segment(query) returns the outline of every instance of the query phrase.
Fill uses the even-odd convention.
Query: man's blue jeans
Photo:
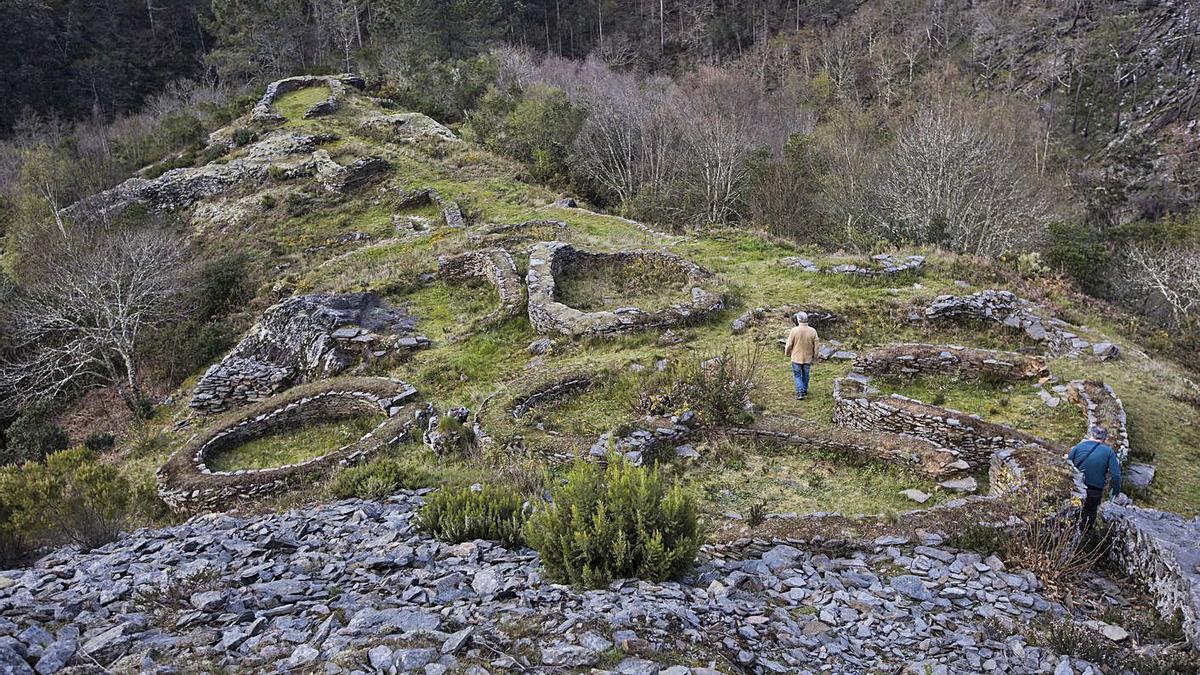
[[[812,364],[801,364],[793,363],[792,367],[795,383],[796,393],[800,395],[805,395],[808,390],[811,367]]]

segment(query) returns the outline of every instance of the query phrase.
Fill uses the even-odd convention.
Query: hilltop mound
[[[696,492],[711,535],[705,563],[681,584],[626,583],[589,595],[542,583],[533,553],[482,544],[444,545],[414,532],[410,515],[420,500],[393,477],[387,503],[343,502],[267,516],[200,516],[174,528],[147,531],[85,556],[59,551],[25,574],[0,575],[0,606],[33,627],[52,619],[81,624],[77,631],[21,636],[26,662],[60,652],[107,662],[145,651],[220,668],[315,668],[318,663],[431,672],[468,664],[544,670],[614,666],[621,672],[657,672],[657,663],[764,673],[825,666],[858,673],[875,664],[1031,671],[1070,666],[1049,649],[1012,646],[1020,625],[1070,613],[1047,598],[1034,575],[944,543],[971,528],[1003,529],[1031,518],[1017,503],[1032,494],[1053,513],[1070,511],[1079,489],[1061,455],[1093,422],[1108,425],[1139,480],[1139,505],[1191,514],[1200,509],[1200,439],[1186,371],[1150,355],[1124,333],[1121,314],[1048,281],[1022,278],[1004,265],[927,250],[865,255],[804,250],[751,232],[720,230],[676,235],[578,207],[575,201],[519,179],[517,167],[481,150],[430,118],[392,110],[352,76],[290,78],[273,84],[251,113],[211,135],[208,163],[137,178],[67,209],[69,215],[141,209],[176,213],[206,256],[246,253],[260,283],[253,306],[261,312],[233,351],[190,378],[152,422],[164,431],[131,451],[132,440],[115,449],[112,460],[140,482],[156,475],[160,493],[178,511],[259,510],[331,500],[330,482],[352,465],[407,467],[404,478],[437,488],[493,480],[541,487],[568,459],[603,457],[610,447],[637,463],[660,463]],[[1120,560],[1149,585],[1163,614],[1180,611],[1188,639],[1199,640],[1200,597],[1186,548],[1161,543],[1200,526],[1169,515],[1164,525],[1134,507],[1109,507],[1108,516],[1140,537]],[[807,400],[797,401],[779,342],[799,309],[810,311],[824,341]],[[528,623],[524,636],[500,615]]]

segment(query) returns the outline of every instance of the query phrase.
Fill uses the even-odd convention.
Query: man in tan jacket
[[[811,367],[818,351],[818,334],[808,323],[808,315],[804,312],[798,312],[793,316],[797,325],[788,333],[785,348],[785,355],[790,357],[795,382],[796,398],[801,401],[807,396]]]

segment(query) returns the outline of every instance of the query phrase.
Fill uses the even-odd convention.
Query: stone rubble
[[[1061,615],[1064,609],[1043,597],[1032,574],[1007,569],[996,559],[944,548],[885,543],[840,559],[783,545],[748,560],[709,559],[682,582],[617,581],[605,590],[583,592],[545,582],[535,553],[476,541],[452,546],[432,539],[414,527],[418,495],[404,492],[383,504],[354,500],[253,517],[206,515],[166,529],[139,531],[88,554],[67,548],[46,556],[30,569],[0,572],[0,669],[51,675],[76,664],[118,671],[232,670],[267,672],[320,668],[327,673],[557,672],[599,666],[602,654],[618,650],[617,673],[749,673],[984,672],[1035,673],[1070,667],[1072,673],[1099,673],[1095,666],[1026,643],[1018,630],[1042,615]]]
[[[811,273],[837,274],[869,278],[888,277],[911,272],[919,272],[925,264],[925,257],[918,255],[899,257],[888,254],[878,254],[871,257],[865,266],[850,262],[843,262],[824,266],[802,257],[785,257],[780,260],[785,266]]]

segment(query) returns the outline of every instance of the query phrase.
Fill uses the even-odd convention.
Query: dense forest
[[[676,228],[747,227],[810,246],[862,250],[906,242],[1013,261],[1027,275],[1052,275],[1140,312],[1164,348],[1194,355],[1200,314],[1200,225],[1197,170],[1200,16],[1184,1],[1067,0],[1031,5],[1003,0],[530,0],[107,0],[10,0],[0,5],[0,84],[6,103],[0,116],[0,227],[4,236],[0,296],[29,291],[64,254],[47,234],[66,233],[61,208],[137,173],[150,178],[176,167],[204,165],[207,133],[248,110],[264,82],[293,74],[355,72],[367,77],[371,94],[452,125],[464,136],[517,161],[527,177],[616,213]],[[93,228],[79,227],[87,251],[102,247]],[[195,363],[224,345],[217,339]]]

